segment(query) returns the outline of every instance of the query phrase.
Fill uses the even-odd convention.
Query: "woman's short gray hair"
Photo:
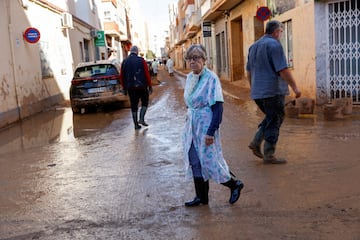
[[[282,27],[282,23],[280,21],[274,20],[270,20],[268,23],[267,21],[265,33],[267,34],[271,34],[275,32],[274,31]]]
[[[194,44],[190,46],[187,50],[185,54],[185,59],[187,59],[191,58],[192,55],[194,51],[197,51],[199,53],[200,57],[201,57],[205,60],[207,59],[207,55],[206,50],[204,46],[200,44]]]

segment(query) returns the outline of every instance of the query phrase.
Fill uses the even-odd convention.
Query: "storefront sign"
[[[40,37],[40,33],[38,29],[34,28],[27,28],[24,33],[23,36],[26,41],[30,43],[37,43],[39,41]]]

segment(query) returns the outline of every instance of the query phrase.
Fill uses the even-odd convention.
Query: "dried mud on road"
[[[265,165],[248,150],[247,146],[262,116],[251,100],[236,100],[225,97],[224,117],[221,127],[224,154],[233,172],[246,184],[239,200],[235,205],[228,205],[229,189],[210,181],[209,205],[192,208],[184,208],[184,202],[194,197],[193,183],[184,179],[181,137],[185,114],[185,107],[182,101],[182,77],[170,77],[162,69],[159,74],[160,85],[155,86],[147,116],[148,127],[134,132],[129,109],[124,109],[73,116],[70,109],[64,108],[35,117],[1,132],[0,161],[0,240],[6,240],[127,239],[216,240],[220,239],[259,240],[356,240],[360,239],[360,161],[360,121],[348,119],[341,121],[328,122],[312,117],[285,120],[281,133],[277,154],[289,159],[286,165]]]

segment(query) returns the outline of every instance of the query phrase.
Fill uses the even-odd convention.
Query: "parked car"
[[[130,107],[129,98],[125,95],[120,82],[120,65],[114,61],[102,60],[101,61],[81,63],[76,67],[71,83],[70,92],[70,101],[73,113],[79,113],[83,109],[91,107],[98,107],[113,104],[124,106],[122,107]]]

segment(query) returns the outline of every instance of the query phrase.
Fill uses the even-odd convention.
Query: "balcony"
[[[236,7],[238,5],[245,1],[246,0],[211,0],[211,9],[205,14],[204,19],[204,20],[209,21],[213,21],[222,16],[225,11],[229,11]]]
[[[129,41],[130,40],[128,36],[125,34],[120,33],[120,41],[125,42]]]
[[[186,42],[187,39],[186,38],[184,34],[181,34],[177,32],[174,40],[175,46],[179,46]]]
[[[197,34],[201,29],[201,17],[200,10],[196,10],[198,11],[193,12],[189,18],[185,28],[184,31],[184,35],[185,39],[187,39],[191,38]]]
[[[116,6],[117,8],[117,1],[115,0],[102,0],[103,4],[105,2],[111,2],[115,8]]]
[[[104,28],[105,34],[115,37],[120,37],[120,33],[118,24],[116,22],[112,21],[110,22],[104,22]]]
[[[192,15],[190,17],[187,26],[188,24],[188,31],[199,31],[201,27],[201,19],[200,10],[197,11],[192,13]]]

